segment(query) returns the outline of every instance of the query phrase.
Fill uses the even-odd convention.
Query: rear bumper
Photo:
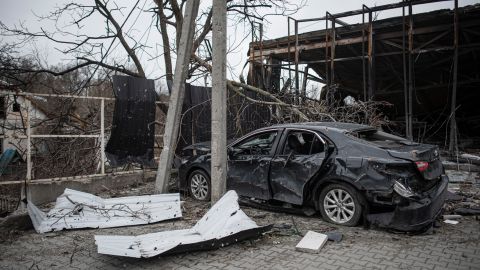
[[[437,185],[429,191],[425,193],[423,198],[416,200],[403,198],[401,202],[398,204],[392,212],[376,214],[371,214],[367,215],[367,219],[372,225],[402,231],[415,231],[420,230],[432,224],[436,218],[441,212],[447,195],[448,179],[447,175],[442,175],[441,179]]]

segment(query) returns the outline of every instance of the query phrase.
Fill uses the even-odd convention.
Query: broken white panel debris
[[[455,225],[459,223],[460,222],[456,220],[452,220],[446,219],[448,220],[444,220],[444,223]]]
[[[308,231],[307,233],[302,239],[296,246],[296,250],[304,252],[313,253],[319,253],[320,250],[328,240],[328,236],[324,234],[319,233],[312,231]]]
[[[143,257],[151,257],[161,254],[181,245],[186,245],[205,242],[234,235],[240,232],[252,229],[261,228],[240,209],[238,202],[238,196],[235,191],[228,191],[192,228],[188,229],[159,232],[136,236],[95,236],[95,240],[98,247],[98,253],[112,255],[134,257],[138,258]]]
[[[105,228],[146,224],[182,217],[179,193],[123,197],[106,199],[87,193],[69,189],[65,189],[64,193],[57,198],[54,208],[47,213],[43,212],[39,208],[29,201],[27,205],[27,209],[35,229],[38,233],[42,233],[67,229],[90,228]]]

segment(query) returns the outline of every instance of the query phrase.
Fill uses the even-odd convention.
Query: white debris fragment
[[[69,189],[65,189],[64,193],[57,198],[55,206],[47,213],[43,212],[31,202],[29,201],[27,205],[27,209],[35,229],[38,233],[42,233],[67,229],[90,228],[105,228],[146,224],[157,222],[169,219],[178,218],[182,216],[180,204],[180,196],[178,193],[140,196],[135,196],[106,199],[87,193]]]
[[[470,160],[480,161],[480,156],[469,154],[468,154],[464,153],[466,154],[461,154],[460,157]]]
[[[344,104],[347,106],[351,106],[356,104],[356,102],[355,98],[349,95],[343,99]]]
[[[308,231],[307,233],[302,239],[296,246],[296,250],[309,253],[319,253],[320,249],[324,246],[328,239],[328,236],[324,234],[319,233],[312,231]]]
[[[455,225],[459,223],[459,221],[447,219],[448,220],[444,220],[444,223]]]
[[[112,255],[134,257],[138,258],[143,257],[152,257],[163,253],[178,247],[190,247],[196,244],[200,245],[203,243],[203,250],[206,245],[214,246],[216,240],[224,238],[233,238],[225,241],[226,244],[238,241],[236,234],[242,232],[253,229],[262,229],[257,224],[246,215],[240,208],[238,202],[238,196],[235,191],[228,191],[192,228],[188,229],[159,232],[136,236],[107,236],[95,235],[95,241],[98,248],[98,253]],[[220,241],[222,247],[224,243]]]

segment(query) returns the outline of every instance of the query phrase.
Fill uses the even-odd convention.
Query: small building
[[[47,114],[37,103],[36,97],[9,95],[2,95],[0,98],[0,127],[1,153],[8,149],[12,149],[17,150],[24,160],[26,159],[26,151],[27,147],[26,143],[27,127],[27,100],[30,101],[30,107],[28,110],[30,125],[32,134],[34,134],[36,130],[44,121],[48,119]],[[32,148],[32,153],[42,151],[43,147],[37,146]]]

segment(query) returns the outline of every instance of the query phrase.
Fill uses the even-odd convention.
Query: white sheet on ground
[[[57,198],[54,208],[47,213],[43,212],[39,208],[29,201],[27,204],[27,209],[35,229],[38,233],[42,233],[67,229],[92,228],[105,228],[146,224],[182,217],[179,193],[123,197],[106,199],[87,193],[69,189],[65,189],[64,193]]]
[[[202,242],[215,239],[219,239],[249,229],[259,228],[256,223],[247,216],[240,208],[238,202],[238,196],[235,191],[228,191],[193,227],[189,229],[159,232],[136,236],[102,236],[96,235],[95,240],[98,247],[98,253],[112,255],[134,257],[138,258],[143,257],[150,257],[158,255],[176,247],[176,246]]]

